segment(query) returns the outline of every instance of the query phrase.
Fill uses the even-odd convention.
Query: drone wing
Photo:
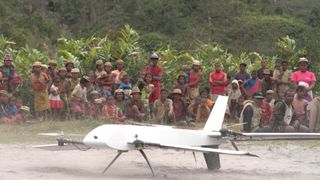
[[[219,149],[206,147],[198,147],[179,145],[174,145],[162,144],[148,143],[140,141],[136,141],[131,144],[133,144],[137,147],[151,146],[156,147],[169,149],[173,149],[180,150],[198,152],[209,153],[211,152],[220,154],[231,155],[240,155],[249,156],[258,157],[257,155],[242,151],[236,151]]]
[[[47,150],[50,151],[57,151],[72,150],[76,150],[78,149],[74,146],[70,144],[65,144],[67,145],[60,146],[57,144],[48,144],[44,145],[36,145],[31,147],[36,148]]]
[[[241,135],[239,139],[237,137],[236,140],[319,140],[320,138],[320,133],[240,133]]]

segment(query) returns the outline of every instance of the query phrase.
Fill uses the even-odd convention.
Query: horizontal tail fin
[[[223,122],[227,106],[228,100],[228,96],[218,96],[218,97],[212,110],[207,121],[203,130],[206,131],[220,131],[222,127]]]

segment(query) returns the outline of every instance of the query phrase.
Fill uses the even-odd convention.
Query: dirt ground
[[[137,151],[131,151],[122,155],[109,170],[105,175],[101,173],[105,167],[112,159],[116,155],[116,151],[112,150],[66,151],[55,152],[32,148],[30,144],[0,144],[0,180],[9,180],[30,179],[34,180],[43,179],[70,180],[95,179],[203,179],[291,179],[320,179],[320,147],[318,142],[313,145],[312,142],[306,145],[298,142],[283,143],[278,145],[251,142],[242,144],[238,147],[244,151],[249,151],[260,156],[259,158],[221,155],[221,161],[222,169],[215,171],[207,171],[202,153],[196,153],[197,162],[196,164],[191,152],[177,151],[173,150],[151,149],[145,151],[150,160],[155,172],[155,177],[153,178],[149,169],[142,156]],[[226,144],[220,148],[231,149],[230,145]]]

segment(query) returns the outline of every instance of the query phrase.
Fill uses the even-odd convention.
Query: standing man
[[[290,88],[291,82],[292,71],[289,69],[288,62],[285,60],[284,59],[281,63],[281,71],[277,72],[275,71],[273,75],[273,78],[275,81],[276,88],[277,98],[282,99],[284,98],[284,93]]]
[[[151,104],[152,105],[155,101],[156,100],[160,98],[160,92],[161,86],[160,82],[162,78],[163,74],[163,69],[159,66],[157,65],[159,58],[159,56],[155,53],[153,53],[150,57],[150,64],[148,65],[144,68],[144,72],[145,74],[150,73],[152,74],[153,78],[152,84],[154,85],[154,89],[150,95],[149,98],[149,104]]]
[[[240,71],[235,75],[235,79],[239,81],[239,80],[243,80],[241,81],[245,84],[250,78],[250,74],[246,72],[246,68],[247,64],[245,62],[241,62],[239,66]]]
[[[224,91],[226,84],[227,86],[227,77],[226,73],[224,73],[221,69],[221,65],[220,63],[216,63],[215,66],[215,71],[210,73],[209,81],[209,85],[211,88],[211,99],[215,101],[217,99],[218,95],[225,95],[225,89]]]
[[[201,70],[200,69],[200,65],[201,65],[200,61],[194,61],[193,63],[192,70],[189,74],[188,79],[189,79],[188,86],[189,87],[188,92],[188,96],[191,102],[193,100],[198,96],[199,96],[199,87],[202,76]]]

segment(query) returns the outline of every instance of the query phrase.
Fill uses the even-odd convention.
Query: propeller
[[[60,137],[64,137],[65,135],[63,131],[59,132],[61,133],[38,133],[37,135],[43,136],[47,136]],[[80,134],[65,134],[68,136],[83,136]]]

